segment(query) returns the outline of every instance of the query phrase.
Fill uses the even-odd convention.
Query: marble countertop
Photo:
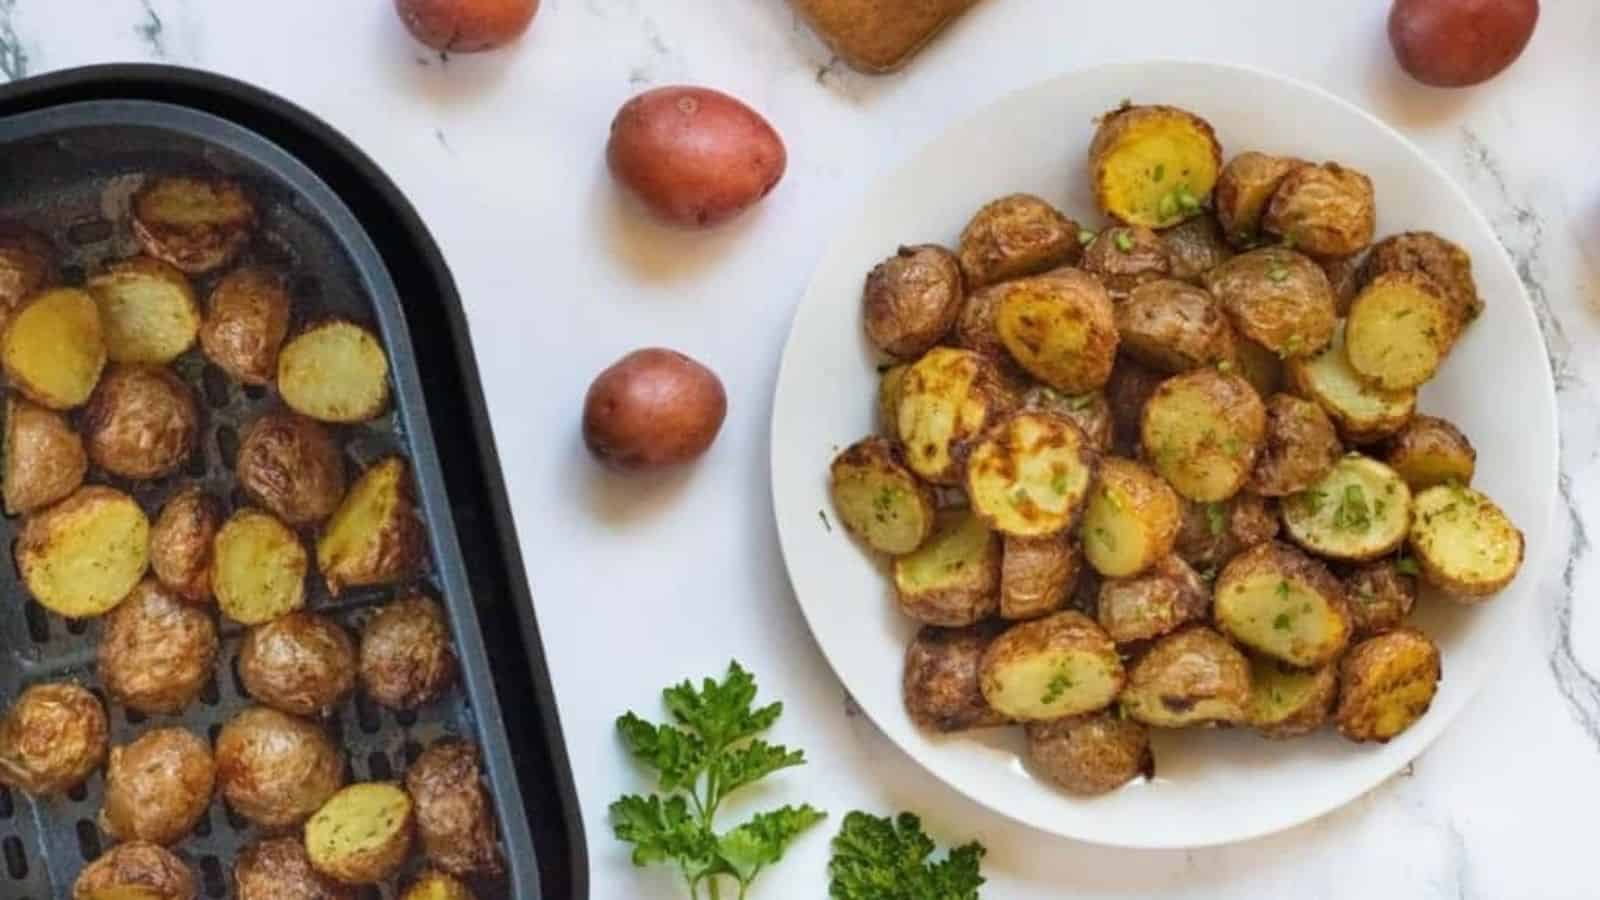
[[[465,299],[586,818],[594,898],[677,898],[682,890],[668,870],[635,870],[608,828],[606,804],[646,785],[614,739],[613,718],[627,708],[654,713],[660,686],[742,660],[787,710],[773,737],[806,748],[811,763],[775,779],[766,800],[809,800],[836,813],[761,881],[756,897],[823,897],[828,838],[845,809],[916,809],[942,840],[982,839],[988,846],[986,897],[1592,898],[1592,831],[1579,811],[1600,785],[1600,619],[1585,598],[1600,579],[1590,535],[1600,528],[1600,357],[1584,349],[1600,345],[1600,125],[1590,93],[1600,79],[1600,7],[1589,0],[1548,0],[1532,47],[1507,75],[1477,90],[1447,94],[1414,87],[1393,67],[1383,32],[1385,0],[1317,4],[1231,0],[1124,0],[1103,7],[1034,0],[983,3],[901,75],[871,79],[842,68],[779,0],[546,0],[530,35],[511,52],[444,59],[409,42],[385,0],[229,2],[194,0],[0,0],[0,71],[9,79],[97,61],[164,60],[245,78],[308,107],[363,146],[412,198],[444,247]],[[767,484],[767,421],[779,356],[793,307],[838,215],[847,215],[869,183],[954,121],[1008,91],[1077,66],[1156,55],[1244,62],[1319,84],[1373,111],[1408,134],[1470,191],[1515,259],[1545,331],[1562,414],[1561,506],[1538,597],[1508,634],[1504,673],[1414,766],[1339,812],[1273,837],[1217,850],[1112,851],[1043,836],[974,806],[915,766],[853,710],[803,624],[779,559]],[[602,160],[609,119],[622,100],[645,87],[678,81],[708,84],[746,98],[784,133],[790,156],[786,180],[754,213],[713,234],[673,233],[641,220],[611,185]],[[708,460],[691,470],[655,480],[610,476],[586,459],[577,426],[588,379],[628,349],[656,344],[681,348],[718,369],[730,392],[730,416]],[[1514,417],[1518,398],[1491,397]]]

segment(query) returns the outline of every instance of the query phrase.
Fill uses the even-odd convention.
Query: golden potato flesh
[[[422,594],[410,594],[399,598],[380,609],[362,628],[359,647],[359,676],[362,687],[375,702],[394,709],[412,709],[440,698],[456,681],[458,665],[447,622],[437,603]]]
[[[299,610],[252,628],[246,633],[238,654],[238,674],[246,693],[259,702],[291,714],[310,717],[327,715],[353,692],[356,683],[358,663],[355,643],[342,626],[320,614]]]
[[[55,250],[48,238],[27,228],[9,223],[0,226],[0,332],[17,308],[29,297],[56,282],[59,276],[55,263]]]
[[[983,653],[1001,630],[995,622],[963,628],[921,627],[907,648],[902,682],[903,701],[910,718],[921,729],[945,733],[1003,725],[1008,719],[989,706],[980,688],[980,670]]]
[[[1207,274],[1206,287],[1223,307],[1237,332],[1282,358],[1289,359],[1315,355],[1330,343],[1336,322],[1332,289],[1322,268],[1306,256],[1278,246],[1240,254]]]
[[[1001,562],[999,612],[1001,618],[1015,620],[1035,618],[1057,611],[1063,606],[1076,584],[1083,565],[1080,548],[1066,533],[1042,538],[1005,537]]]
[[[1266,400],[1267,425],[1265,442],[1253,468],[1248,486],[1254,492],[1264,496],[1281,497],[1310,488],[1324,477],[1338,462],[1343,452],[1335,427],[1321,407],[1310,401],[1284,394],[1274,394]]]
[[[966,489],[974,512],[994,529],[1004,534],[1025,537],[1043,537],[1064,531],[1074,523],[1083,504],[1095,469],[1096,455],[1079,428],[1066,419],[1043,413],[1021,412],[997,424],[986,437],[973,447],[966,465]]]
[[[268,708],[251,706],[224,724],[216,739],[216,777],[219,793],[235,813],[266,829],[298,826],[310,817],[345,784],[345,762],[338,746],[318,725]]]
[[[1110,297],[1094,277],[1080,270],[1068,270],[1008,284],[996,316],[996,330],[1012,358],[1026,371],[1049,386],[1069,394],[1079,394],[1099,389],[1108,381],[1114,363],[1119,339]]]
[[[323,876],[314,870],[306,853],[303,842],[297,835],[262,839],[247,846],[238,853],[233,870],[234,900],[355,900],[355,890]],[[447,896],[439,900],[451,900]]]
[[[1457,599],[1471,602],[1491,596],[1509,584],[1520,569],[1524,556],[1524,537],[1499,506],[1481,492],[1457,483],[1428,488],[1416,496],[1408,544],[1425,580]]]
[[[219,268],[232,260],[248,241],[256,218],[255,206],[237,183],[227,179],[180,176],[153,178],[133,196],[131,220],[134,234],[147,254],[171,264],[186,273],[199,274]]]
[[[68,618],[85,618],[101,615],[116,606],[143,577],[148,563],[149,523],[138,503],[118,490],[100,486],[85,486],[61,502],[26,518],[15,549],[18,568],[31,594],[45,607]]]
[[[99,700],[82,686],[66,682],[36,684],[23,691],[0,719],[0,783],[36,796],[61,794],[83,783],[106,757],[109,731],[106,714]]]
[[[414,806],[409,796],[398,785],[385,782],[371,782],[350,785],[337,793],[307,822],[304,832],[305,847],[314,869],[345,884],[374,884],[392,875],[402,866],[410,850],[414,825]]]
[[[109,358],[112,362],[166,365],[186,351],[195,343],[201,322],[201,312],[193,290],[183,273],[171,265],[153,257],[139,256],[112,263],[87,281],[86,286],[98,305]]]
[[[99,468],[132,479],[151,479],[167,476],[184,464],[195,447],[199,429],[199,416],[192,390],[169,369],[151,366],[117,364],[109,369],[96,387],[82,421],[88,456]]]
[[[288,331],[291,301],[280,275],[259,267],[245,266],[233,270],[219,280],[208,297],[206,314],[199,333],[199,342],[205,357],[236,380],[247,384],[270,385],[276,376],[279,353]]]
[[[1250,690],[1249,664],[1245,656],[1220,634],[1202,626],[1192,626],[1160,638],[1129,672],[1127,685],[1118,699],[1125,716],[1151,726],[1171,728],[1218,723],[1238,723],[1245,719]]]
[[[1180,281],[1162,280],[1148,283],[1134,289],[1128,299],[1117,307],[1116,318],[1123,352],[1152,368],[1174,374],[1205,366],[1232,365],[1235,355],[1233,330],[1220,306],[1205,290]]]
[[[88,459],[81,437],[62,415],[14,394],[7,397],[4,430],[3,469],[3,490],[6,513],[14,515],[32,512],[67,497],[80,487],[87,469]]]
[[[1107,793],[1139,777],[1151,777],[1154,773],[1154,763],[1149,744],[1148,730],[1143,724],[1104,712],[1049,721],[1029,723],[1026,727],[1029,761],[1054,782],[1073,794],[1087,796]]]
[[[147,731],[127,745],[112,747],[107,765],[104,802],[99,821],[109,836],[117,840],[141,840],[170,846],[189,834],[209,807],[215,783],[215,767],[210,748],[204,740],[183,728],[160,728]]]
[[[1108,578],[1102,582],[1097,605],[1098,622],[1112,639],[1119,644],[1152,639],[1168,633],[1190,622],[1206,620],[1211,600],[1208,587],[1195,571],[1179,557],[1169,555],[1140,575],[1128,578]]]
[[[289,525],[296,527],[317,523],[331,515],[344,495],[346,485],[343,456],[337,442],[328,428],[311,419],[286,412],[269,412],[256,419],[246,428],[239,446],[236,470],[240,485],[253,500],[272,512]]]
[[[1432,232],[1408,232],[1386,238],[1373,246],[1362,267],[1360,281],[1365,284],[1385,272],[1400,271],[1421,272],[1441,288],[1454,307],[1456,320],[1463,326],[1477,318],[1484,306],[1473,276],[1470,256],[1462,248]]]
[[[904,447],[908,465],[918,476],[934,484],[959,485],[962,474],[961,467],[967,448],[1014,405],[992,360],[976,352],[937,346],[912,365],[902,381],[898,414],[898,435]]]
[[[155,576],[165,587],[192,602],[203,602],[211,596],[211,561],[214,536],[223,523],[222,504],[198,485],[186,485],[168,498],[150,532],[150,565]]]
[[[1416,410],[1417,395],[1414,389],[1388,391],[1369,384],[1351,368],[1346,353],[1345,324],[1340,322],[1327,349],[1313,357],[1289,360],[1285,368],[1289,388],[1295,394],[1315,402],[1326,411],[1345,441],[1356,444],[1372,443],[1395,434],[1409,422]]]
[[[262,511],[246,508],[238,511],[218,530],[213,540],[211,586],[221,611],[236,622],[252,625],[270,621],[302,607],[305,602],[305,578],[308,566],[307,554],[297,535],[274,517]]]
[[[474,900],[474,896],[466,885],[455,877],[445,873],[431,870],[423,873],[407,887],[400,900]]]
[[[1418,569],[1415,559],[1401,558],[1365,563],[1347,574],[1344,579],[1345,590],[1352,613],[1355,638],[1360,639],[1397,628],[1409,614],[1416,601],[1418,590],[1416,574]]]
[[[891,576],[898,605],[902,612],[920,622],[948,627],[958,627],[972,624],[990,616],[998,610],[1002,546],[1000,537],[969,509],[956,508],[942,511],[937,516],[933,533],[918,549],[892,561]]]
[[[1174,225],[1201,213],[1212,194],[1222,163],[1222,151],[1212,127],[1204,119],[1176,107],[1126,105],[1103,116],[1089,150],[1090,175],[1097,206],[1108,216],[1128,224],[1157,228]]]
[[[386,409],[389,398],[389,364],[383,346],[375,334],[354,323],[335,320],[316,324],[287,342],[278,355],[277,385],[285,404],[297,412],[322,421],[338,423],[362,422],[375,418]]]
[[[1305,490],[1286,498],[1281,507],[1286,534],[1304,549],[1327,559],[1360,561],[1382,557],[1399,548],[1411,527],[1412,495],[1404,481],[1392,469],[1363,455],[1351,454],[1341,458],[1322,479]]]
[[[1046,412],[1071,421],[1084,433],[1090,447],[1103,452],[1110,451],[1113,443],[1115,424],[1110,405],[1104,393],[1099,391],[1075,395],[1067,395],[1045,385],[1034,385],[1023,394],[1022,405],[1024,409]]]
[[[483,786],[484,777],[477,748],[464,740],[452,739],[434,744],[406,769],[405,786],[415,805],[417,831],[425,857],[433,866],[455,875],[497,876],[504,868],[497,840],[497,826],[490,799]]]
[[[1272,738],[1287,738],[1307,734],[1318,729],[1329,717],[1338,688],[1338,668],[1331,663],[1312,669],[1298,669],[1272,659],[1255,657],[1251,659],[1251,684],[1247,715],[1248,723],[1265,736]]]
[[[1155,231],[1143,226],[1110,226],[1100,232],[1085,248],[1081,267],[1099,280],[1113,299],[1123,300],[1140,285],[1169,278],[1172,270],[1167,245]]]
[[[962,309],[963,293],[962,271],[955,255],[937,245],[902,246],[896,254],[876,266],[867,276],[863,294],[863,309],[866,332],[873,344],[885,353],[898,359],[912,359],[927,351],[950,331]]]
[[[1227,238],[1239,247],[1245,247],[1259,240],[1263,214],[1284,178],[1292,171],[1307,164],[1295,158],[1274,156],[1249,150],[1232,158],[1221,172],[1215,190],[1215,203],[1217,218]]]
[[[426,535],[416,514],[407,463],[399,457],[389,457],[370,466],[353,484],[325,526],[316,544],[317,563],[331,594],[336,596],[346,587],[392,584],[419,568],[426,548]]]
[[[1465,434],[1447,420],[1427,415],[1417,415],[1387,443],[1382,460],[1398,473],[1414,491],[1452,482],[1470,484],[1475,473],[1476,452]]]
[[[841,451],[830,466],[830,490],[835,510],[842,524],[871,548],[892,555],[906,554],[914,550],[932,533],[935,511],[934,495],[930,487],[918,480],[906,465],[897,445],[881,437],[869,437]]]
[[[1353,301],[1346,324],[1346,356],[1351,367],[1364,378],[1386,391],[1418,387],[1433,377],[1453,345],[1460,328],[1455,313],[1442,291],[1424,274],[1403,271],[1385,273],[1374,278]]]
[[[1108,457],[1101,462],[1097,479],[1090,492],[1080,531],[1084,542],[1085,559],[1101,574],[1110,577],[1132,576],[1156,563],[1172,550],[1179,530],[1181,513],[1179,497],[1160,476],[1142,464],[1116,457]]]
[[[7,323],[0,340],[0,361],[10,382],[32,401],[53,409],[69,409],[87,402],[108,359],[99,312],[90,294],[76,288],[60,288],[43,291],[24,302]]]
[[[1441,674],[1440,652],[1433,641],[1419,630],[1403,628],[1370,638],[1351,649],[1340,664],[1340,695],[1335,717],[1340,733],[1353,741],[1386,742],[1408,728],[1426,712],[1436,693]]]
[[[1197,502],[1225,501],[1246,484],[1265,436],[1266,418],[1264,406],[1253,388],[1239,376],[1210,369],[1197,369],[1164,381],[1145,405],[1141,426],[1142,453],[1179,494]]]
[[[112,699],[128,707],[147,714],[178,714],[197,698],[213,674],[219,645],[217,627],[208,613],[187,604],[152,578],[146,578],[106,617],[97,651],[98,676]]]
[[[972,290],[997,282],[1034,274],[1075,262],[1080,251],[1078,224],[1041,199],[1029,194],[1013,194],[994,200],[979,210],[964,228],[959,241],[958,256],[967,287]]]
[[[200,896],[196,875],[182,859],[158,844],[145,841],[130,841],[110,848],[81,871],[73,886],[72,900],[195,900]]]
[[[1319,256],[1343,256],[1357,253],[1371,243],[1376,225],[1375,194],[1370,179],[1361,172],[1329,162],[1321,165],[1306,165],[1295,168],[1286,175],[1273,194],[1262,220],[1264,230],[1282,237],[1296,247]]]
[[[1061,611],[1050,616],[1013,625],[986,647],[981,665],[980,688],[989,705],[1001,714],[1019,721],[1043,721],[1099,710],[1109,705],[1124,685],[1125,674],[1114,644],[1094,621],[1075,611]]]
[[[1335,660],[1348,644],[1354,623],[1341,584],[1321,563],[1284,544],[1275,541],[1260,544],[1236,556],[1220,572],[1214,586],[1213,616],[1219,629],[1247,648],[1297,667],[1315,667]]]

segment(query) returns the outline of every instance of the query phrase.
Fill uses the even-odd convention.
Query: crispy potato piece
[[[1081,250],[1078,224],[1038,197],[1027,194],[1012,194],[997,199],[982,207],[965,226],[959,240],[958,253],[967,288],[973,290],[997,282],[1040,273],[1056,267],[1076,263]]]
[[[1151,282],[1138,287],[1115,311],[1123,352],[1156,370],[1174,374],[1226,362],[1231,363],[1235,356],[1233,330],[1219,304],[1204,290],[1184,282],[1165,280]]]
[[[474,896],[468,887],[453,876],[441,872],[429,870],[424,872],[407,887],[399,900],[474,900]]]
[[[980,683],[983,695],[993,709],[1011,719],[1022,721],[1044,721],[1103,709],[1112,702],[1125,683],[1125,675],[1114,645],[1094,621],[1075,611],[1061,611],[1046,617],[1013,625],[986,647],[981,664]]]
[[[1057,535],[1041,538],[1025,538],[1010,536],[1004,538],[1000,578],[999,614],[1003,619],[1018,620],[1036,618],[1060,610],[1075,587],[1083,566],[1080,547],[1064,532]]]
[[[188,274],[200,274],[220,268],[232,260],[249,240],[256,218],[256,210],[251,200],[238,184],[228,179],[172,176],[151,179],[132,198],[132,232],[147,254],[167,262]]]
[[[893,555],[905,554],[914,550],[932,533],[935,508],[933,491],[909,470],[897,445],[882,437],[867,437],[836,455],[830,467],[830,491],[836,512],[843,525],[873,549]]]
[[[1445,419],[1418,414],[1398,433],[1389,440],[1384,450],[1383,460],[1403,478],[1413,491],[1420,491],[1433,486],[1453,482],[1469,485],[1475,473],[1476,452],[1465,434]]]
[[[1453,303],[1458,323],[1463,327],[1481,315],[1484,304],[1477,290],[1470,257],[1462,248],[1434,233],[1424,231],[1403,233],[1386,238],[1373,246],[1361,269],[1359,281],[1364,285],[1384,273],[1396,271],[1420,272],[1430,278]]]
[[[1152,639],[1171,632],[1188,623],[1206,620],[1211,602],[1208,586],[1187,563],[1175,555],[1168,555],[1141,574],[1130,578],[1112,578],[1102,581],[1097,606],[1097,617],[1100,625],[1115,642],[1122,644]]]
[[[216,763],[218,790],[233,812],[262,827],[272,829],[298,826],[324,805],[345,783],[345,765],[340,748],[322,728],[309,722],[266,707],[250,707],[237,714],[222,727],[216,738]]]
[[[879,264],[867,275],[863,293],[864,322],[868,337],[878,349],[897,359],[914,359],[928,350],[950,331],[963,307],[963,277],[960,264],[954,254],[937,244],[901,246],[897,253]]]
[[[98,768],[107,755],[109,727],[106,712],[95,695],[73,682],[38,683],[22,691],[0,721],[0,784],[40,797],[64,793],[83,783]]]
[[[0,333],[16,309],[30,296],[58,282],[59,276],[55,263],[55,248],[47,237],[29,228],[11,223],[0,224]]]
[[[1351,368],[1346,355],[1345,326],[1341,321],[1336,327],[1329,347],[1314,357],[1290,360],[1284,369],[1290,391],[1320,405],[1333,421],[1343,439],[1349,443],[1366,444],[1381,440],[1399,431],[1411,420],[1416,408],[1416,391],[1412,389],[1388,391],[1367,383]]]
[[[1009,412],[1014,403],[991,359],[971,351],[936,346],[910,367],[902,382],[898,418],[898,435],[905,448],[907,462],[914,473],[935,484],[959,485],[967,450],[993,423]]]
[[[1215,189],[1216,216],[1227,238],[1237,247],[1248,247],[1260,238],[1262,218],[1273,196],[1289,173],[1308,164],[1296,158],[1274,156],[1254,151],[1247,151],[1232,158],[1221,171]]]
[[[1283,248],[1271,247],[1240,254],[1207,274],[1206,287],[1223,307],[1238,333],[1285,359],[1314,356],[1329,344],[1336,323],[1332,290],[1321,267],[1304,255]]]
[[[432,745],[406,771],[405,786],[415,805],[417,831],[426,857],[433,866],[455,875],[498,876],[504,868],[497,840],[497,825],[490,800],[484,788],[478,749],[464,740],[452,739]]]
[[[1297,667],[1310,668],[1335,660],[1348,644],[1353,622],[1341,583],[1321,563],[1284,544],[1274,541],[1257,545],[1233,558],[1224,568],[1215,582],[1213,610],[1218,628],[1244,646]]]
[[[111,748],[106,769],[104,803],[98,819],[101,826],[114,841],[139,840],[172,846],[192,831],[211,803],[215,781],[215,764],[207,741],[182,728],[158,728],[145,732],[129,744]]]
[[[1224,500],[1237,492],[1246,484],[1265,436],[1266,416],[1262,402],[1250,384],[1238,376],[1209,369],[1199,369],[1165,380],[1146,404],[1141,425],[1141,444],[1144,455],[1181,496],[1201,502]]]
[[[1196,625],[1162,637],[1134,665],[1119,699],[1122,712],[1129,718],[1156,727],[1174,728],[1198,725],[1239,723],[1245,720],[1250,690],[1249,664],[1245,656],[1224,637],[1209,628]]]
[[[1275,191],[1262,219],[1263,229],[1284,238],[1306,252],[1320,256],[1342,256],[1357,253],[1371,243],[1376,226],[1376,206],[1372,183],[1364,173],[1330,162],[1319,165],[1305,165],[1295,168],[1285,176]]]
[[[979,676],[984,651],[1003,629],[998,622],[986,622],[963,628],[951,629],[926,626],[920,628],[907,649],[902,684],[903,701],[909,716],[920,729],[950,733],[1007,724],[1007,718],[990,707],[981,690]]]
[[[325,616],[301,610],[289,613],[274,620],[251,628],[244,637],[237,658],[239,679],[245,692],[257,701],[284,712],[300,716],[325,716],[350,696],[355,686],[358,668],[356,645],[342,626]]]
[[[235,900],[355,900],[356,894],[353,889],[325,877],[313,869],[300,836],[281,836],[257,841],[239,851],[233,870],[233,887]],[[457,900],[446,893],[431,900]]]
[[[936,519],[933,533],[916,551],[896,558],[892,565],[892,578],[898,603],[904,614],[927,624],[955,627],[970,625],[994,614],[998,609],[1002,540],[970,509],[941,510]]]
[[[1331,663],[1312,669],[1296,669],[1277,660],[1261,657],[1251,657],[1250,695],[1246,711],[1248,723],[1266,737],[1277,739],[1296,737],[1315,731],[1326,721],[1332,709],[1338,687],[1338,667]]]
[[[82,424],[88,456],[101,469],[131,479],[152,479],[166,476],[184,464],[195,447],[199,430],[199,415],[194,395],[188,386],[167,368],[120,363],[111,367],[100,380],[83,415]]]
[[[45,607],[68,618],[86,618],[101,615],[115,607],[143,577],[148,561],[149,523],[137,502],[119,491],[103,486],[84,486],[64,500],[26,518],[15,549],[18,568],[31,594]]]
[[[1227,242],[1217,218],[1209,213],[1204,213],[1159,233],[1168,258],[1171,278],[1198,285],[1202,284],[1204,274],[1225,262],[1234,255],[1234,250]]]
[[[1310,401],[1284,394],[1273,394],[1266,401],[1267,426],[1265,443],[1253,469],[1248,486],[1254,492],[1264,496],[1281,497],[1307,489],[1322,479],[1340,459],[1343,449],[1333,424],[1321,407]]]
[[[1210,124],[1192,113],[1170,106],[1124,106],[1103,116],[1090,147],[1089,156],[1092,185],[1098,209],[1121,222],[1155,228],[1174,225],[1199,214],[1210,198],[1222,164],[1222,149]]]
[[[459,668],[448,625],[438,604],[420,592],[399,597],[379,610],[363,627],[359,646],[359,677],[365,692],[376,702],[393,709],[411,709],[432,702],[445,694],[455,682]]]
[[[419,568],[426,549],[426,534],[416,514],[407,462],[399,457],[388,457],[375,463],[360,475],[327,523],[317,543],[317,562],[331,595],[337,596],[344,587],[392,584]]]
[[[1493,501],[1477,490],[1458,484],[1431,487],[1416,495],[1408,544],[1426,581],[1458,599],[1473,603],[1496,593],[1514,579],[1524,559],[1524,536]]]
[[[1351,454],[1344,457],[1316,484],[1286,499],[1282,506],[1284,526],[1289,538],[1308,551],[1328,559],[1360,561],[1386,556],[1403,544],[1411,525],[1412,492],[1394,470],[1365,456]]]
[[[1415,561],[1407,558],[1368,562],[1349,572],[1343,580],[1354,623],[1354,637],[1358,640],[1396,628],[1402,623],[1413,607],[1418,594],[1417,578],[1400,570],[1403,566],[1412,572],[1417,571]]]
[[[165,365],[186,351],[195,343],[201,322],[201,312],[193,290],[183,273],[168,263],[148,256],[137,256],[112,263],[87,281],[86,287],[98,306],[108,355],[111,362]]]
[[[1276,503],[1248,491],[1242,491],[1227,500],[1207,503],[1183,502],[1182,522],[1175,547],[1176,554],[1193,566],[1209,571],[1209,577],[1215,577],[1217,567],[1246,549],[1275,538],[1279,532],[1280,520]]]
[[[1128,577],[1143,571],[1170,553],[1175,543],[1181,520],[1180,500],[1174,490],[1154,471],[1134,461],[1116,457],[1108,457],[1101,462],[1096,482],[1090,489],[1081,527],[1085,558],[1096,571],[1108,577]]]
[[[1165,374],[1152,370],[1124,355],[1119,355],[1104,391],[1113,421],[1113,451],[1120,455],[1129,456],[1137,455],[1144,406],[1166,378]]]
[[[970,452],[966,470],[966,491],[975,513],[997,532],[1022,537],[1042,537],[1060,533],[1073,525],[1085,501],[1098,457],[1079,428],[1069,420],[1045,413],[1024,411],[997,424]]]
[[[200,896],[196,876],[182,859],[159,845],[145,841],[130,841],[110,848],[81,871],[73,885],[72,900],[195,900]]]
[[[211,561],[213,540],[223,521],[222,504],[198,485],[186,485],[168,498],[150,531],[150,567],[162,585],[192,603],[208,601],[211,594]]]
[[[1054,782],[1073,794],[1087,796],[1107,793],[1139,777],[1153,777],[1154,761],[1150,750],[1148,729],[1142,724],[1104,712],[1049,721],[1029,723],[1026,727],[1029,760]]]
[[[900,363],[883,369],[880,375],[878,393],[878,425],[880,433],[889,438],[898,439],[898,413],[904,376],[909,370],[910,364]]]
[[[1336,316],[1343,318],[1347,316],[1351,305],[1363,285],[1362,271],[1364,256],[1360,253],[1346,256],[1320,258],[1316,260],[1323,270],[1328,280],[1333,296]]]
[[[1235,334],[1234,341],[1236,372],[1248,381],[1261,397],[1268,397],[1280,391],[1284,382],[1284,362],[1279,356],[1256,342]],[[1218,367],[1227,368],[1225,362]]]
[[[333,513],[345,493],[346,484],[343,457],[339,446],[329,429],[314,420],[287,412],[275,411],[260,416],[247,426],[238,449],[236,472],[241,487],[250,498],[276,515],[287,524],[297,527],[318,523]]]
[[[384,412],[389,400],[388,361],[379,338],[366,329],[349,321],[331,320],[311,326],[284,345],[278,356],[277,386],[286,405],[304,415],[326,422],[351,423],[371,420]]]
[[[247,508],[234,512],[213,537],[211,584],[219,609],[231,619],[245,625],[261,624],[302,608],[305,603],[305,582],[308,566],[307,554],[296,534],[272,515],[260,510]]]
[[[1375,741],[1383,743],[1404,731],[1425,714],[1436,692],[1441,675],[1440,653],[1433,641],[1421,632],[1410,628],[1401,628],[1366,640],[1354,647],[1340,663],[1339,703],[1335,715],[1340,734],[1355,742]]]
[[[69,409],[87,402],[108,359],[100,317],[93,298],[86,292],[75,288],[53,288],[34,295],[18,308],[0,335],[0,363],[12,384],[32,401],[53,409]]]
[[[212,677],[219,648],[217,628],[209,614],[187,604],[152,578],[145,578],[106,618],[97,652],[98,677],[112,699],[130,708],[148,714],[177,714],[198,698],[207,681]]]
[[[206,314],[199,332],[199,341],[205,357],[240,383],[270,385],[278,371],[279,352],[288,332],[291,301],[280,274],[256,266],[244,266],[227,273],[217,283],[208,297]]]
[[[1115,360],[1118,338],[1114,311],[1108,294],[1095,278],[1081,270],[1056,271],[1048,276],[1010,282],[1000,301],[995,323],[998,334],[1013,359],[1026,371],[1053,388],[1069,394],[1079,394],[1099,389],[1107,382]]]
[[[367,782],[347,786],[332,796],[306,823],[304,834],[305,847],[313,868],[325,875],[346,884],[374,884],[394,874],[404,862],[411,846],[414,826],[414,802],[398,785],[387,782]]]
[[[1172,269],[1165,242],[1151,229],[1138,226],[1111,226],[1101,231],[1085,248],[1081,265],[1083,270],[1098,278],[1113,299],[1122,300],[1140,285],[1169,278]]]
[[[1427,276],[1414,272],[1397,271],[1379,275],[1354,299],[1346,325],[1346,353],[1350,368],[1385,391],[1418,387],[1433,377],[1454,343],[1459,327],[1449,302]]]
[[[1048,413],[1070,420],[1080,428],[1091,447],[1101,452],[1110,450],[1114,433],[1114,421],[1109,403],[1104,393],[1099,391],[1075,395],[1067,395],[1045,385],[1033,385],[1022,396],[1022,409]]]
[[[999,336],[995,323],[1000,301],[1009,290],[1003,282],[977,289],[968,294],[951,334],[953,344],[957,347],[979,353],[989,358],[1004,371],[1006,367],[1015,365]]]
[[[9,395],[6,401],[3,459],[3,493],[6,512],[12,515],[29,513],[49,505],[70,495],[80,487],[87,469],[88,460],[81,438],[63,416],[16,395]]]

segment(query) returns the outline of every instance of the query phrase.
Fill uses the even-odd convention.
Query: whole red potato
[[[762,116],[734,97],[706,88],[672,85],[647,91],[623,104],[612,123],[606,158],[612,174],[657,216],[670,224],[691,228],[711,227],[734,217],[770,192],[786,169],[786,149],[780,136]]]
[[[1539,0],[1395,0],[1388,21],[1388,35],[1400,66],[1417,80],[1436,87],[1462,87],[1482,83],[1500,73],[1519,57],[1532,36],[1539,16]]]
[[[405,26],[418,41],[437,50],[453,52],[473,52],[494,49],[515,40],[528,28],[539,7],[539,0],[395,0],[396,10]]]
[[[646,470],[682,464],[695,459],[709,448],[719,431],[726,414],[727,402],[723,385],[711,370],[684,354],[661,348],[646,348],[630,353],[596,376],[587,393],[583,417],[583,437],[590,451],[600,460],[621,470]]]

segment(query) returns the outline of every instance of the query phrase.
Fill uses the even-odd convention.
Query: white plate
[[[1557,443],[1553,386],[1534,312],[1505,253],[1462,191],[1414,146],[1370,115],[1316,88],[1231,65],[1163,61],[1104,66],[1069,74],[1008,96],[952,129],[875,187],[860,208],[840,220],[840,232],[812,278],[786,345],[775,397],[771,463],[777,524],[792,584],[814,635],[845,686],[888,736],[933,774],[977,802],[1039,829],[1090,842],[1130,847],[1190,847],[1238,841],[1287,828],[1349,802],[1414,759],[1466,705],[1494,668],[1516,615],[1534,592],[1555,494]],[[894,609],[881,566],[838,527],[826,528],[819,510],[832,517],[825,472],[833,453],[873,430],[877,360],[863,337],[859,304],[864,274],[900,244],[935,241],[952,247],[969,214],[994,196],[1021,190],[1041,195],[1081,221],[1098,226],[1085,171],[1093,118],[1126,98],[1184,106],[1212,122],[1228,156],[1246,148],[1342,162],[1370,174],[1377,191],[1380,235],[1411,229],[1434,229],[1468,249],[1487,308],[1422,395],[1421,409],[1451,419],[1464,429],[1478,449],[1477,485],[1499,501],[1527,536],[1528,559],[1519,578],[1492,603],[1468,609],[1425,598],[1414,619],[1443,647],[1443,684],[1428,714],[1387,746],[1349,744],[1329,733],[1289,742],[1269,742],[1246,730],[1173,732],[1156,736],[1157,778],[1095,799],[1076,799],[1037,779],[1023,763],[1017,728],[938,738],[918,731],[901,706],[902,652],[916,627]]]

